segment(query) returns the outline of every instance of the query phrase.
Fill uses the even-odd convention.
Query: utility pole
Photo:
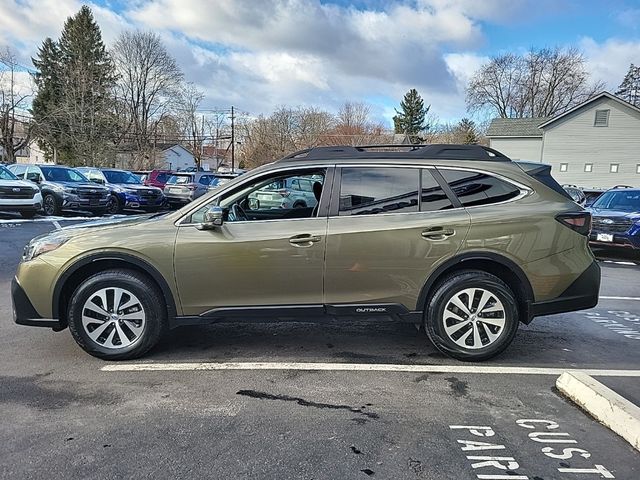
[[[199,170],[202,165],[202,161],[204,156],[204,133],[205,117],[203,113],[202,118],[201,129],[200,150],[200,159],[198,163],[198,168]]]
[[[231,106],[231,173],[235,173],[235,141],[234,120],[234,106]]]

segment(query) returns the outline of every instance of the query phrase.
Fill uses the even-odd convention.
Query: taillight
[[[283,197],[287,197],[289,196],[291,192],[289,190],[285,189],[282,189],[277,191],[277,193],[281,195]]]
[[[191,191],[195,191],[197,189],[197,185],[188,185],[187,188]]]
[[[586,236],[589,235],[591,228],[591,214],[588,212],[567,212],[559,214],[555,217],[559,222],[578,233]]]

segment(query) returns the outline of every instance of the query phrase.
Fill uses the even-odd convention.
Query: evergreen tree
[[[396,114],[393,118],[395,133],[402,133],[408,135],[410,139],[413,143],[420,143],[422,140],[422,133],[426,132],[431,127],[426,122],[426,116],[429,111],[430,106],[425,107],[423,100],[416,89],[410,89],[405,95],[400,105],[401,111],[396,110]]]
[[[462,118],[458,124],[456,129],[458,134],[457,137],[461,143],[466,144],[474,144],[478,143],[477,129],[474,121],[473,121],[468,118]]]
[[[59,52],[57,43],[50,38],[46,38],[38,51],[36,58],[31,58],[37,72],[32,75],[37,89],[37,93],[32,103],[32,112],[35,125],[34,134],[38,138],[39,144],[45,153],[45,157],[50,160],[54,157],[54,151],[61,149],[60,135],[55,120],[55,115],[58,110],[61,97]]]
[[[622,82],[615,93],[619,97],[628,102],[640,108],[640,66],[636,66],[632,63]]]
[[[67,19],[58,43],[46,39],[33,63],[38,70],[34,77],[39,88],[33,114],[45,122],[39,128],[42,138],[57,150],[59,159],[73,165],[99,165],[107,163],[107,156],[112,145],[115,132],[115,120],[113,116],[115,76],[113,64],[104,44],[99,27],[96,23],[89,7],[83,6],[77,14]]]

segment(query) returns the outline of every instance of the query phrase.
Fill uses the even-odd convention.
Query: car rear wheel
[[[425,316],[425,330],[429,338],[440,351],[456,359],[467,361],[480,361],[494,357],[506,349],[513,340],[517,331],[519,319],[516,299],[511,289],[499,278],[486,272],[469,270],[452,274],[439,283],[428,300]]]
[[[108,270],[94,275],[82,282],[73,294],[68,308],[68,321],[70,330],[77,344],[91,355],[108,360],[123,360],[137,358],[144,354],[158,342],[166,329],[167,321],[162,294],[151,284],[150,280],[137,272],[125,270]]]
[[[46,216],[55,216],[60,215],[61,209],[59,203],[53,194],[46,194],[43,199],[43,210]]]

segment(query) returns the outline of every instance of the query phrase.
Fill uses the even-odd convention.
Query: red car
[[[157,187],[163,189],[167,181],[174,173],[170,170],[163,170],[155,169],[148,173],[147,177],[144,179],[143,184],[146,186],[150,186]]]

